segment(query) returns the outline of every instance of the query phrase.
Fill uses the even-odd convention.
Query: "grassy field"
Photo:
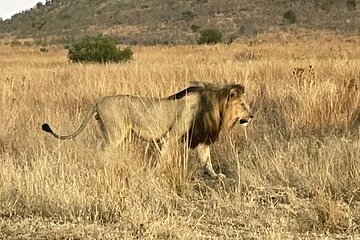
[[[0,49],[0,106],[2,127],[0,131],[0,239],[249,239],[360,239],[360,145],[359,137],[360,117],[360,37],[345,37],[317,32],[310,33],[263,35],[251,40],[240,40],[230,45],[200,46],[172,46],[134,47],[134,61],[125,64],[89,65],[67,63],[67,51],[57,47],[49,47],[49,52],[40,52],[38,48],[21,46],[11,47],[3,42]],[[203,80],[217,83],[238,82],[246,86],[248,100],[255,114],[254,122],[245,129],[237,125],[231,133],[223,133],[212,149],[214,170],[228,176],[224,181],[214,180],[203,174],[194,153],[174,152],[174,164],[163,168],[156,151],[145,151],[146,143],[139,141],[122,149],[99,151],[99,134],[94,120],[76,140],[61,142],[42,132],[40,127],[43,122],[50,122],[59,133],[71,132],[80,123],[84,112],[97,99],[105,95],[126,93],[149,96],[165,96],[183,88],[192,80]]]

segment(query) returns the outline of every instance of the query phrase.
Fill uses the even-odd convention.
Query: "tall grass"
[[[0,109],[3,126],[0,131],[0,237],[47,238],[151,238],[188,239],[221,238],[317,238],[347,236],[355,239],[359,231],[360,217],[360,145],[359,141],[360,111],[360,59],[359,38],[318,33],[313,35],[261,35],[254,41],[243,40],[231,45],[199,46],[178,46],[134,47],[134,61],[123,64],[68,64],[65,50],[53,47],[46,53],[27,48],[11,48],[3,44],[0,52],[4,57],[0,59]],[[59,133],[71,132],[80,122],[86,109],[101,96],[120,93],[149,96],[165,96],[185,87],[191,80],[204,80],[217,83],[240,82],[246,86],[247,97],[255,113],[255,120],[246,130],[238,126],[231,132],[223,132],[218,143],[211,148],[214,168],[228,176],[224,181],[209,179],[199,166],[196,155],[191,150],[188,155],[184,145],[174,151],[172,161],[163,162],[155,148],[147,148],[147,143],[137,140],[120,149],[100,150],[100,136],[94,120],[76,140],[60,142],[40,130],[41,123],[50,122]],[[261,58],[237,59],[236,55],[245,51],[261,54]],[[304,72],[299,76],[292,73],[294,68],[303,68]]]

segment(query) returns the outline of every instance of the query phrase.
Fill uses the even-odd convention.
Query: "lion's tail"
[[[91,117],[97,110],[97,104],[95,104],[92,108],[92,109],[88,111],[88,112],[78,129],[77,129],[72,133],[68,135],[60,135],[54,132],[49,125],[49,124],[46,123],[42,124],[42,130],[51,134],[56,138],[62,140],[70,139],[75,137],[82,132],[84,128],[85,128]]]

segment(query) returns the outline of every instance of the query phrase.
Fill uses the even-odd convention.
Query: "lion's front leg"
[[[223,174],[216,174],[214,170],[213,169],[210,154],[210,146],[205,144],[199,144],[196,148],[197,151],[199,156],[201,165],[203,166],[211,177],[216,178],[225,178],[225,175]]]

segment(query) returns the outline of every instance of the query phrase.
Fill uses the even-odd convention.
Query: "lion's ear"
[[[238,84],[239,85],[233,85],[230,89],[228,97],[229,100],[234,98],[238,97],[244,93],[244,87],[242,85]]]
[[[229,100],[234,98],[238,97],[239,94],[237,90],[233,88],[231,89],[230,89],[228,97]]]

